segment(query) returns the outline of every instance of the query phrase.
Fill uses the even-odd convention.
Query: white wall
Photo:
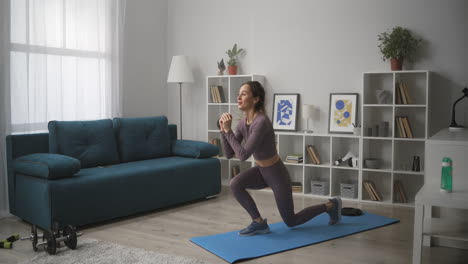
[[[167,99],[168,94],[166,86],[167,64],[166,60],[167,54],[166,47],[167,31],[167,0],[130,0],[125,2],[127,2],[125,22],[123,68],[123,74],[122,78],[123,86],[123,117],[130,117],[160,115],[167,115],[168,104]]]
[[[201,140],[206,139],[206,100],[205,79],[207,75],[217,75],[216,62],[228,56],[224,52],[235,43],[248,51],[241,61],[241,72],[266,75],[267,107],[270,111],[273,92],[299,92],[303,103],[318,105],[321,111],[321,120],[314,125],[315,130],[326,131],[329,92],[360,92],[363,71],[389,70],[389,62],[383,62],[378,47],[377,35],[396,26],[408,28],[425,40],[420,59],[411,68],[435,71],[432,90],[437,99],[433,105],[433,130],[449,125],[450,105],[460,94],[461,89],[468,84],[468,1],[460,0],[441,1],[437,0],[396,0],[322,1],[300,0],[284,1],[278,0],[232,1],[208,0],[170,0],[168,4],[167,61],[174,55],[183,54],[190,56],[195,76],[195,83],[184,89],[184,137]],[[178,90],[168,92],[168,115],[171,120],[178,120]],[[458,110],[458,119],[468,125],[468,99]]]

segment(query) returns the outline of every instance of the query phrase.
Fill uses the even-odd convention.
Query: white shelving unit
[[[341,195],[340,183],[353,184],[357,187],[357,194],[355,198],[343,198],[343,200],[360,201],[380,204],[410,206],[414,206],[414,197],[424,182],[424,147],[428,129],[428,115],[429,71],[400,71],[398,72],[384,72],[364,73],[363,96],[363,103],[361,107],[362,136],[346,134],[285,132],[275,132],[278,151],[279,155],[287,167],[292,181],[301,182],[303,187],[302,195],[306,195],[323,198]],[[247,81],[256,80],[264,84],[264,77],[259,75],[229,75],[225,76],[207,76],[208,116],[208,140],[221,137],[216,121],[223,112],[231,112],[234,116],[233,125],[234,129],[242,116],[237,107],[236,98],[240,85]],[[256,165],[252,156],[245,162],[235,158],[229,160],[221,155],[222,185],[228,185],[231,177],[231,166],[240,165],[241,171]],[[416,138],[398,138],[394,123],[395,115],[408,115]],[[395,82],[400,80],[404,81],[410,90],[410,94],[416,103],[412,105],[403,105],[395,104]],[[367,136],[365,128],[383,120],[390,122],[388,137]],[[334,161],[344,156],[349,150],[359,157],[359,167],[355,168],[344,165],[335,166]],[[403,183],[409,202],[404,204],[395,202],[393,184],[395,180],[399,180]],[[373,181],[383,197],[383,201],[372,201],[363,186],[364,179]],[[210,85],[218,85],[223,87],[227,102],[223,103],[214,103],[211,99]],[[320,181],[328,183],[328,191],[326,195],[311,194],[311,181]],[[318,165],[312,163],[304,147],[308,145],[314,145],[320,155],[322,163]],[[391,95],[391,99],[386,105],[378,104],[374,92],[379,89],[387,90]],[[363,168],[365,158],[383,158],[383,166],[378,169]],[[297,164],[284,162],[288,154],[302,154],[304,159],[302,163]],[[414,155],[420,156],[422,171],[416,172],[410,170],[411,160]]]
[[[362,200],[371,202],[414,206],[415,195],[424,183],[424,158],[425,144],[428,134],[428,122],[430,71],[393,71],[391,72],[367,72],[363,74],[363,103],[361,108],[362,132],[362,147],[361,160],[362,180],[372,180],[383,196],[383,201],[372,201],[366,190],[362,188]],[[398,128],[395,122],[396,116],[407,116],[414,134],[414,138],[400,138]],[[405,84],[413,104],[397,104],[397,97],[396,84],[401,82]],[[375,133],[375,125],[382,121],[389,121],[389,129],[387,137],[371,135],[368,134],[368,128],[372,128]],[[404,187],[409,203],[400,203],[396,201],[394,186],[396,180],[400,181]],[[383,159],[383,166],[378,169],[366,169],[363,161],[369,158],[376,158]],[[379,104],[376,94],[376,90],[385,90],[390,95],[388,101],[384,104]],[[412,162],[413,156],[420,156],[421,171],[412,171]]]

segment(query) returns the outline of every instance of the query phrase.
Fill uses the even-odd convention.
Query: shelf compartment
[[[415,200],[415,197],[417,193],[422,187],[424,184],[424,175],[419,175],[400,173],[394,173],[393,178],[394,178],[394,182],[398,180],[402,183],[405,192],[408,200],[409,205],[410,204],[414,204]],[[398,203],[396,199],[395,193],[395,189],[393,188],[394,191],[393,200],[396,203]]]
[[[426,83],[428,72],[396,72],[395,75],[395,82],[399,83],[400,82],[404,83],[407,88],[408,93],[410,98],[411,98],[412,104],[416,104],[425,105],[426,103],[426,91],[427,83]]]
[[[391,170],[392,166],[392,141],[386,140],[367,139],[363,139],[363,148],[362,169],[366,168],[365,163],[365,159],[381,159],[382,163],[380,167],[375,169],[386,170]]]
[[[317,151],[318,153],[319,158],[321,162],[320,164],[329,164],[330,162],[330,137],[324,136],[305,136],[304,152],[304,163],[307,164],[314,164],[309,156],[307,151],[305,147],[309,145],[313,145]]]
[[[304,193],[308,194],[317,195],[319,194],[311,193],[311,182],[314,181],[321,181],[326,182],[328,187],[324,196],[328,196],[330,192],[330,169],[328,168],[314,167],[306,167],[304,171]]]
[[[416,107],[395,107],[395,117],[394,124],[396,121],[396,117],[401,116],[407,116],[408,121],[414,138],[420,138],[424,139],[426,136],[426,108]],[[394,125],[394,132],[395,138],[401,138],[398,130],[398,126]]]
[[[384,90],[387,94],[387,104],[393,104],[393,73],[389,72],[390,73],[368,74],[364,74],[364,89],[363,93],[364,97],[363,104],[378,104],[377,96],[376,92],[379,90]]]
[[[229,180],[233,178],[234,174],[233,176],[232,167],[235,166],[239,166],[240,172],[238,173],[240,173],[250,168],[252,168],[252,163],[253,162],[249,161],[231,160],[233,159],[230,160],[229,175]]]
[[[286,166],[287,169],[291,180],[291,182],[301,182],[302,184],[303,189],[304,189],[303,174],[303,166]]]
[[[363,180],[361,188],[362,188],[362,200],[366,200],[373,201],[364,184],[365,181],[369,181],[373,182],[378,193],[380,193],[382,197],[382,201],[375,201],[380,202],[391,201],[391,173],[387,172],[369,171],[362,171],[362,180]]]
[[[222,113],[229,112],[229,108],[228,105],[221,105],[215,104],[217,105],[208,105],[208,130],[219,130],[217,126],[217,123]]]
[[[252,80],[252,76],[229,76],[230,84],[229,82],[230,88],[230,97],[229,102],[232,103],[236,103],[237,106],[237,98],[241,85],[247,82]]]
[[[393,108],[389,107],[381,107],[377,108],[364,108],[363,113],[363,121],[362,125],[363,131],[363,135],[367,137],[384,137],[382,138],[392,137],[393,125]],[[388,128],[384,132],[382,122],[388,122]],[[372,130],[372,134],[368,133],[370,128]],[[378,130],[376,129],[378,125]]]
[[[224,99],[223,103],[228,103],[229,98],[227,97],[229,96],[228,89],[228,80],[227,78],[219,77],[209,77],[207,81],[208,82],[208,86],[207,95],[208,96],[207,101],[209,103],[215,103],[215,100],[214,102],[213,98],[210,87],[215,85],[217,86],[221,86],[223,90]]]
[[[358,185],[359,177],[359,171],[357,170],[347,170],[332,168],[332,174],[331,178],[332,182],[331,187],[331,192],[332,196],[341,196],[340,184],[342,183],[351,184],[356,184],[358,188],[359,188],[359,183]],[[359,193],[359,189],[358,190],[358,194]]]
[[[279,146],[278,144],[279,155],[282,160],[286,163],[286,159],[288,155],[299,154],[303,155],[304,157],[304,153],[303,136],[299,135],[278,135],[278,140]],[[298,164],[302,165],[302,162]]]
[[[359,160],[359,138],[347,137],[338,137],[334,136],[333,138],[332,136],[332,159],[330,162],[333,166],[335,161],[342,158],[349,152],[352,152]],[[341,164],[341,166],[346,167],[345,164]]]
[[[424,170],[425,150],[425,141],[394,141],[394,162],[393,166],[394,170],[401,171],[410,171],[415,173],[419,173]],[[420,171],[412,171],[413,165],[413,156],[419,156],[420,164]]]

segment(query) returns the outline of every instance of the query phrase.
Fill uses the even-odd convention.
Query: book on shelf
[[[400,82],[399,84],[399,88],[402,104],[408,104],[407,101],[404,90],[404,84]]]
[[[210,88],[211,95],[212,97],[212,101],[215,103],[223,103],[227,100],[225,100],[224,91],[223,87],[218,85],[211,85]]]
[[[231,168],[231,178],[235,177],[236,175],[240,173],[240,166],[238,165],[232,165]]]
[[[408,88],[406,84],[404,83],[402,83],[404,94],[404,96],[406,100],[407,104],[412,104],[413,102],[409,94]]]
[[[303,158],[302,154],[291,154],[293,155],[288,155],[286,158],[286,162],[293,163],[301,163],[303,162]]]
[[[222,86],[217,86],[217,88],[220,100],[220,103],[224,103],[226,102],[224,94],[224,90]]]
[[[307,153],[309,157],[313,164],[321,164],[320,156],[318,151],[317,150],[314,145],[307,145],[306,148]]]
[[[292,193],[293,192],[297,192],[302,193],[303,187],[302,188],[302,183],[300,182],[291,182]],[[271,190],[271,187],[268,186],[263,189],[270,190]]]
[[[376,187],[373,181],[366,180],[364,181],[363,182],[364,186],[368,194],[374,202],[375,201],[382,201],[383,199],[383,197]]]
[[[302,192],[302,183],[300,182],[291,182],[292,187],[292,191],[295,192]]]
[[[403,124],[401,118],[398,116],[396,116],[395,119],[396,123],[399,133],[399,137],[402,138],[406,138],[406,134],[405,133]]]
[[[410,125],[409,120],[407,116],[403,116],[402,118],[405,130],[406,133],[408,138],[413,138],[413,133]]]
[[[395,92],[396,90],[396,104],[412,104],[413,102],[413,101],[409,94],[408,88],[406,84],[402,82],[398,82],[397,84],[396,82]]]
[[[407,116],[396,116],[395,118],[397,129],[398,127],[399,136],[402,138],[413,138],[414,136],[409,120]]]
[[[398,180],[397,179],[394,183],[394,188],[395,200],[398,202],[403,203],[407,203],[408,201],[408,199],[402,183]]]
[[[210,86],[210,89],[211,99],[213,103],[217,103],[216,96],[215,97],[213,86]]]
[[[400,85],[399,83],[395,83],[395,90],[396,94],[395,99],[396,97],[396,104],[402,104],[402,101],[400,91]]]

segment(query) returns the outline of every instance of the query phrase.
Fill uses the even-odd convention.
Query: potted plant
[[[244,50],[242,48],[238,49],[237,48],[237,44],[234,44],[233,48],[228,50],[226,53],[229,57],[228,64],[228,71],[229,75],[236,75],[237,73],[237,56],[241,54]]]
[[[409,30],[401,27],[394,27],[390,33],[386,32],[382,33],[378,35],[378,39],[380,42],[379,48],[383,55],[383,60],[390,59],[391,63],[391,71],[402,70],[403,61],[405,60],[412,61],[419,45],[422,40],[416,38],[412,36]]]

